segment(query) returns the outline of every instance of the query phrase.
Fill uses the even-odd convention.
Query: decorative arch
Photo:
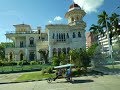
[[[14,57],[14,52],[12,51],[10,52],[9,52],[8,56],[9,54],[9,60],[12,61]]]
[[[24,60],[24,53],[21,49],[19,52],[19,58],[20,60]]]
[[[22,52],[20,55],[20,60],[23,60],[24,58],[24,56]]]

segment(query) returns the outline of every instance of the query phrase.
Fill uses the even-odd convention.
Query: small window
[[[79,31],[78,33],[78,37],[81,37],[81,33]]]
[[[77,37],[75,36],[75,32],[73,32],[73,38]]]

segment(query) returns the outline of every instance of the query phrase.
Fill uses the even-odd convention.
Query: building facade
[[[99,39],[91,32],[86,32],[86,49],[88,49],[93,43],[97,43],[97,39]]]
[[[13,32],[9,32],[5,34],[7,38],[8,38],[14,42],[14,47],[12,47],[6,48],[5,53],[5,57],[11,60],[41,60],[42,56],[38,51],[41,50],[48,50],[49,52],[49,58],[51,58],[55,53],[58,55],[62,52],[66,53],[67,55],[70,49],[81,48],[86,48],[86,44],[85,31],[86,24],[83,20],[83,16],[84,17],[86,13],[76,4],[72,4],[69,9],[67,13],[66,12],[65,17],[68,21],[68,24],[52,24],[46,25],[45,32],[41,32],[41,28],[39,27],[38,26],[37,30],[32,30],[30,26],[25,24],[14,25],[15,29],[15,31]]]
[[[101,52],[104,53],[108,54],[109,56],[110,50],[112,51],[110,52],[118,52],[116,51],[120,50],[120,24],[119,22],[118,28],[117,32],[116,30],[117,35],[114,35],[111,40],[112,43],[111,48],[111,49],[109,49],[108,38],[107,37],[107,33],[104,35],[99,35],[98,37],[98,41],[100,42],[98,42],[101,46]]]

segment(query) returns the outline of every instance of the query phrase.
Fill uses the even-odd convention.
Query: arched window
[[[58,32],[57,34],[57,42],[58,40]]]
[[[57,53],[57,52],[56,48],[53,48],[53,55],[54,57]]]
[[[24,47],[23,46],[23,41],[20,41],[20,48]]]
[[[20,60],[23,60],[23,56],[24,56],[22,52],[20,55]]]
[[[78,37],[81,37],[81,33],[79,31],[78,33]]]
[[[79,19],[78,15],[76,18],[77,22]]]
[[[29,60],[34,60],[35,58],[35,53],[31,51],[29,54]]]
[[[34,38],[32,37],[28,40],[30,40],[30,45],[34,45]]]
[[[69,34],[67,32],[67,38],[69,38]]]
[[[10,60],[14,59],[13,58],[13,55],[11,51],[10,53]]]
[[[65,55],[66,53],[66,48],[63,48],[62,51]]]
[[[42,33],[40,32],[42,31],[38,30],[38,34]]]
[[[61,41],[61,34],[59,32],[59,41]]]
[[[67,54],[69,54],[70,48],[69,46],[67,49]]]
[[[54,40],[55,36],[55,35],[54,32],[52,37]]]
[[[73,34],[73,38],[77,37],[76,36],[74,31]]]
[[[41,39],[40,35],[39,38],[40,39]]]
[[[58,56],[60,56],[61,52],[61,48],[58,48]]]
[[[63,41],[65,41],[65,32],[63,35]]]
[[[71,21],[74,21],[74,18],[72,16]]]

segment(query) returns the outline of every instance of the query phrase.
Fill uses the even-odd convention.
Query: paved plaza
[[[42,81],[29,82],[19,83],[4,84],[0,84],[0,90],[120,90],[120,76],[118,75],[107,75],[105,76],[100,76],[96,77],[90,76],[81,77],[73,78],[73,82],[71,83],[65,81],[67,80],[63,79],[59,79],[49,84],[46,80]]]

